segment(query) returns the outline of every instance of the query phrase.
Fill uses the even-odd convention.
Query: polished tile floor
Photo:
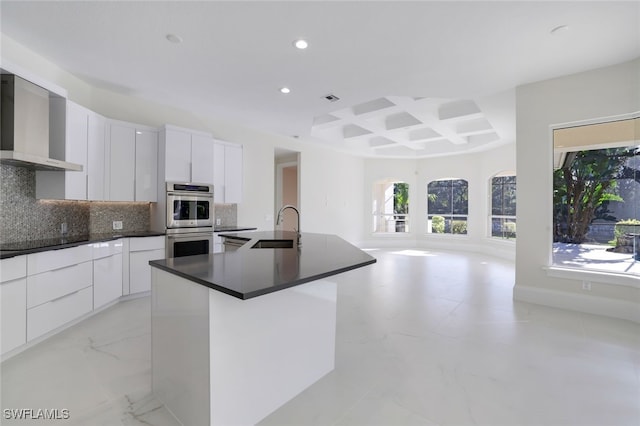
[[[336,369],[265,419],[260,426],[439,425],[496,425],[587,426],[640,425],[640,324],[511,301],[514,278],[513,263],[478,254],[437,251],[384,249],[371,251],[379,263],[334,277],[339,284]],[[61,425],[176,425],[170,415],[150,394],[150,346],[149,297],[123,302],[2,363],[2,408],[68,408],[71,419],[52,422]],[[6,421],[3,411],[2,425],[49,424],[42,421]]]

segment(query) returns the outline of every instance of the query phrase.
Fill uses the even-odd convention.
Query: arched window
[[[404,182],[392,180],[386,180],[374,183],[373,192],[373,231],[379,233],[386,233],[409,232],[409,185]]]
[[[427,232],[434,233],[467,234],[468,206],[468,181],[461,179],[444,179],[432,181],[428,184],[427,189],[428,221]]]
[[[515,239],[516,235],[516,176],[511,174],[503,174],[492,177],[491,181],[491,213],[490,218],[491,224],[491,236],[494,237],[508,239]]]

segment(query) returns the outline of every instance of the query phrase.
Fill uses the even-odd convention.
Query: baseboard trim
[[[520,286],[516,285],[514,288],[513,295],[514,300],[569,310],[627,320],[640,324],[640,305],[633,302],[566,292],[552,289],[527,286]]]

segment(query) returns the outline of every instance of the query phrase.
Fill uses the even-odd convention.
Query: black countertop
[[[241,299],[247,299],[277,291],[375,263],[376,259],[342,239],[334,235],[303,233],[301,238],[302,246],[297,248],[294,240],[293,248],[250,248],[259,240],[284,240],[296,238],[296,232],[280,231],[262,231],[258,232],[223,234],[248,242],[236,250],[220,253],[173,258],[150,261],[150,265],[208,287]]]
[[[52,250],[68,248],[91,243],[113,240],[121,238],[140,237],[165,236],[165,232],[147,231],[142,232],[128,232],[112,233],[92,234],[72,236],[67,236],[63,238],[56,238],[37,240],[33,240],[10,243],[0,243],[0,259],[9,258],[22,255]]]
[[[235,225],[221,225],[217,226],[214,226],[213,232],[217,233],[222,232],[234,232],[245,231],[254,230],[258,229],[256,227],[252,227]]]

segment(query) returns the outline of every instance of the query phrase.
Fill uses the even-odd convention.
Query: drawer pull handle
[[[60,300],[69,296],[71,296],[81,291],[82,290],[75,290],[77,291],[67,294],[63,295],[49,301],[51,304],[51,302],[55,302]]]
[[[73,268],[74,267],[78,265],[66,265],[68,266],[64,266],[46,271],[44,272],[54,272],[59,271],[65,269]]]

